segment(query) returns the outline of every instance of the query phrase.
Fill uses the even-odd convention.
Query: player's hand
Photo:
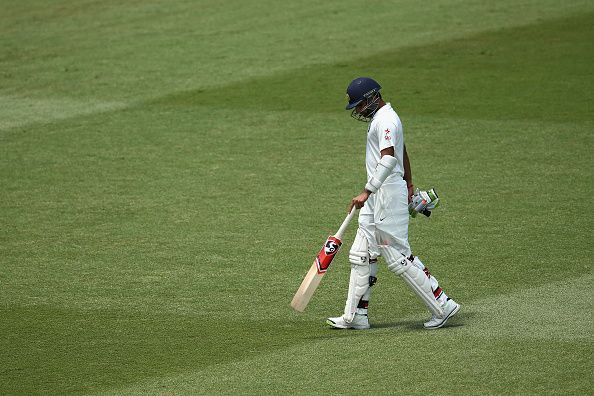
[[[421,213],[428,217],[431,215],[431,210],[435,209],[439,204],[439,198],[437,194],[433,188],[427,191],[421,191],[417,189],[412,197],[411,201],[408,206],[409,212],[412,217],[416,217],[417,213]]]
[[[351,202],[348,207],[348,211],[346,212],[350,213],[351,209],[354,207],[358,208],[356,209],[361,209],[364,205],[364,204],[368,199],[371,193],[369,191],[365,190],[362,193],[352,199]]]
[[[412,202],[412,198],[414,194],[414,185],[412,184],[408,185],[407,184],[408,196],[408,203],[410,204]]]

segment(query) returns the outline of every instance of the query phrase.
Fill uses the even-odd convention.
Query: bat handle
[[[337,232],[334,236],[339,239],[341,240],[344,233],[355,212],[356,212],[356,207],[353,206],[350,213],[348,214]]]

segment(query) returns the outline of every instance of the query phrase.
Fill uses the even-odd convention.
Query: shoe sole
[[[456,314],[460,309],[460,304],[456,304],[456,308],[451,311],[448,315],[439,325],[430,327],[425,327],[425,329],[431,330],[440,328],[444,326],[449,319],[450,318]]]
[[[328,319],[327,318],[326,323],[334,328],[339,329],[346,329],[363,330],[368,329],[371,327],[369,326],[343,326],[339,325],[332,321]]]

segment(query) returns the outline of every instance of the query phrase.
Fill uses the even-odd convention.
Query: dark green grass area
[[[592,386],[592,246],[592,150],[593,12],[586,6],[584,12],[520,26],[482,30],[478,21],[470,33],[379,51],[355,51],[350,59],[335,47],[337,61],[293,67],[279,61],[266,76],[218,76],[213,84],[159,90],[147,82],[120,96],[136,100],[89,112],[70,104],[72,112],[44,120],[34,115],[0,132],[0,393],[144,393],[232,394],[329,393],[556,394],[587,394]],[[324,317],[338,315],[343,307],[349,269],[346,254],[355,231],[354,224],[347,232],[345,247],[304,314],[296,314],[287,306],[324,238],[338,227],[351,197],[364,185],[364,124],[353,121],[343,109],[345,85],[359,73],[377,78],[402,118],[416,186],[437,188],[444,202],[432,217],[411,220],[411,244],[452,296],[464,306],[448,328],[433,333],[421,330],[426,312],[399,280],[382,266],[371,307],[373,329],[369,332],[333,331],[324,327]],[[54,109],[62,105],[43,81],[53,80],[62,96],[74,82],[50,71],[38,81],[22,80],[23,96]],[[116,90],[134,86],[153,61],[127,57],[131,69],[109,82]],[[161,21],[156,8],[137,15],[132,30],[182,17],[186,4],[178,2]],[[29,18],[60,21],[63,13],[86,14],[72,5],[62,10],[32,12]],[[119,100],[96,82],[81,89],[90,100]],[[23,77],[40,65],[34,63],[19,71],[12,53],[3,53],[6,72]],[[118,25],[124,16],[92,2],[104,19]],[[164,35],[155,47],[155,58],[176,52]],[[85,40],[67,56],[82,60],[91,48]],[[11,80],[0,101],[8,105],[20,85]],[[223,29],[222,44],[238,44],[233,28]],[[124,37],[100,54],[107,56],[126,48]],[[180,78],[193,69],[183,62],[171,72]],[[214,21],[225,21],[223,5]],[[16,21],[4,28],[12,35]],[[289,18],[275,13],[271,21]],[[192,24],[189,16],[179,29]],[[255,33],[242,24],[238,30]]]
[[[24,338],[28,342],[20,349],[4,348],[3,359],[14,363],[2,367],[3,389],[28,393],[51,391],[68,392],[90,392],[96,388],[117,387],[126,382],[134,382],[143,377],[157,377],[171,372],[184,371],[190,368],[199,370],[211,365],[247,358],[269,348],[281,349],[302,342],[308,342],[306,332],[296,337],[293,329],[281,326],[272,321],[250,320],[222,320],[218,317],[188,316],[160,313],[153,314],[115,311],[107,309],[78,310],[50,309],[46,307],[2,310],[2,331],[8,345],[21,343]]]
[[[207,106],[312,112],[335,113],[345,102],[343,83],[359,75],[370,75],[384,83],[385,99],[391,99],[406,118],[421,114],[446,117],[501,120],[566,121],[570,122],[591,121],[591,85],[583,82],[592,80],[593,74],[589,61],[594,49],[593,12],[579,16],[550,20],[536,24],[514,28],[500,29],[434,44],[376,53],[336,64],[315,66],[232,85],[194,91],[163,98],[158,102],[168,105]]]

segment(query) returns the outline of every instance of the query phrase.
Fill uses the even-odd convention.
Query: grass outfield
[[[0,394],[143,394],[152,393],[215,394],[589,394],[594,383],[593,277],[593,118],[594,4],[589,1],[434,1],[427,5],[414,1],[360,3],[355,1],[141,1],[38,1],[0,2]],[[416,186],[437,188],[444,202],[434,216],[411,221],[411,245],[462,309],[446,328],[432,332],[421,329],[428,313],[397,278],[381,265],[370,309],[371,331],[332,331],[323,324],[326,317],[341,313],[350,270],[345,251],[337,258],[304,314],[292,312],[289,303],[325,237],[339,226],[349,200],[364,185],[364,124],[352,120],[344,109],[347,82],[361,74],[375,77],[402,118]],[[356,230],[351,225],[345,238],[349,246]]]

